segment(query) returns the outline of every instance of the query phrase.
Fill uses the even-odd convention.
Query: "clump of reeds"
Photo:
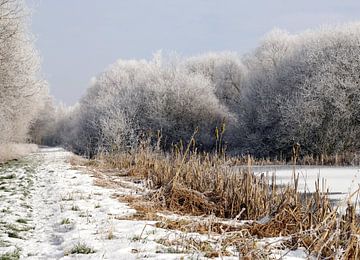
[[[360,154],[357,152],[341,152],[343,153],[327,154],[322,154],[318,155],[312,154],[299,155],[299,157],[297,160],[297,165],[303,165],[326,166],[360,166]],[[229,158],[229,162],[233,165],[238,165],[242,166],[248,162],[249,157],[251,158],[253,165],[257,165],[261,166],[266,165],[292,165],[293,161],[292,157],[287,158],[281,154],[278,156],[262,158],[257,158],[250,155],[237,155]]]
[[[312,155],[306,155],[301,157],[299,161],[299,164],[306,165],[320,165],[341,166],[356,166],[360,165],[360,157],[359,153],[355,152],[343,152],[341,153],[330,154]]]
[[[195,137],[186,146],[176,145],[171,153],[165,153],[158,149],[143,144],[139,150],[109,155],[102,158],[102,163],[106,162],[110,167],[125,170],[127,175],[145,179],[147,184],[152,191],[146,198],[153,201],[151,211],[156,206],[160,209],[166,209],[177,213],[197,215],[213,215],[223,218],[242,220],[256,220],[241,228],[241,236],[232,235],[230,240],[223,239],[228,245],[232,244],[246,251],[242,246],[245,239],[285,236],[287,248],[305,247],[310,252],[320,257],[340,257],[346,259],[358,259],[360,255],[360,237],[359,220],[355,215],[355,211],[349,203],[346,215],[340,215],[330,202],[325,193],[318,188],[314,193],[305,195],[297,190],[298,177],[294,174],[294,184],[285,186],[277,186],[275,176],[255,176],[252,171],[251,157],[248,157],[248,167],[245,171],[232,167],[231,159],[221,153],[201,153],[196,150]],[[244,229],[247,235],[244,237]]]

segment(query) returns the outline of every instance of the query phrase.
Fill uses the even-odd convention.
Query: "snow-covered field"
[[[1,166],[0,171],[0,259],[76,259],[203,259],[202,253],[195,250],[186,251],[182,250],[181,246],[175,247],[168,246],[164,241],[179,240],[190,236],[195,239],[202,240],[211,239],[209,235],[191,234],[184,234],[180,232],[156,228],[151,221],[143,221],[123,220],[127,216],[133,214],[135,210],[113,198],[113,194],[128,194],[132,192],[131,188],[123,188],[111,189],[94,186],[94,177],[82,170],[74,170],[68,161],[72,154],[59,148],[43,148],[38,152],[18,161]],[[307,255],[301,250],[286,252],[280,251],[273,255],[280,259],[303,259]],[[238,255],[233,257],[224,257],[221,259],[238,259]],[[281,258],[284,253],[287,257]]]
[[[165,247],[154,241],[166,235],[170,236],[175,234],[166,234],[165,230],[153,228],[151,222],[139,221],[117,220],[134,212],[134,210],[112,198],[112,193],[125,191],[116,191],[99,187],[93,185],[93,178],[88,175],[72,169],[67,161],[71,154],[61,149],[43,149],[38,153],[34,154],[16,163],[12,163],[1,170],[0,178],[0,256],[8,252],[15,256],[17,250],[24,259],[135,259],[143,258],[172,259],[179,258],[182,254],[168,254]],[[75,254],[82,250],[95,251],[90,254]]]

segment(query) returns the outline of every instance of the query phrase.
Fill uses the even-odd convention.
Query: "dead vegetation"
[[[312,165],[321,166],[360,166],[360,154],[357,152],[341,152],[343,153],[327,154],[319,154],[321,155],[308,154],[299,156],[297,161],[297,165],[305,165],[314,166]],[[253,165],[261,166],[278,165],[285,165],[293,163],[293,158],[286,158],[280,154],[279,156],[262,158],[257,158],[252,156],[246,155],[239,155],[229,158],[229,162],[233,165],[243,166],[245,164],[251,159]]]
[[[7,144],[0,144],[0,165],[9,161],[19,159],[29,154],[37,151],[38,147],[38,146],[34,144],[30,144],[20,143],[22,144],[14,143],[11,143]]]
[[[250,257],[259,258],[264,257],[264,251],[267,246],[259,248],[257,244],[261,239],[279,237],[283,239],[275,247],[286,248],[291,250],[300,247],[306,248],[308,252],[319,258],[342,259],[360,259],[360,222],[353,205],[349,204],[345,213],[340,213],[327,197],[325,191],[320,190],[320,185],[318,180],[316,192],[306,196],[297,190],[298,177],[294,175],[294,184],[283,187],[276,185],[276,179],[272,176],[255,176],[252,172],[250,159],[246,171],[240,172],[232,167],[231,159],[222,154],[197,153],[193,140],[187,147],[176,147],[171,154],[166,154],[158,150],[146,146],[135,152],[118,153],[99,157],[97,161],[91,162],[91,166],[96,168],[101,167],[103,173],[97,176],[105,186],[109,185],[115,189],[117,184],[124,186],[124,182],[119,181],[120,178],[133,179],[137,183],[142,182],[150,189],[149,193],[136,192],[136,194],[119,196],[120,200],[127,202],[138,211],[131,219],[143,219],[156,220],[159,227],[187,232],[196,232],[206,234],[216,234],[220,248],[216,255],[228,254],[227,248],[235,248],[244,257]],[[165,210],[182,215],[205,216],[215,216],[218,220],[210,221],[178,220],[170,220],[157,213]],[[249,222],[240,222],[240,220],[252,220]],[[225,219],[225,222],[218,219]]]

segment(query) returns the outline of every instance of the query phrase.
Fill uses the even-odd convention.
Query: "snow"
[[[18,249],[22,259],[141,259],[145,258],[156,259],[204,259],[202,253],[195,250],[191,251],[184,251],[181,246],[173,248],[160,241],[170,241],[185,240],[191,238],[202,241],[210,238],[206,235],[161,229],[154,226],[152,221],[143,221],[123,220],[127,216],[133,214],[135,210],[115,199],[113,194],[129,193],[129,188],[121,188],[113,189],[94,186],[94,178],[83,170],[73,169],[69,162],[71,153],[59,148],[43,148],[38,152],[33,154],[20,161],[8,164],[0,168],[0,255],[13,252]],[[283,259],[304,259],[306,255],[304,250],[275,252],[278,259],[285,255]],[[70,252],[77,245],[84,245],[95,252],[89,254],[76,254]],[[235,254],[233,257],[224,257],[221,259],[239,259]],[[13,232],[13,237],[9,237],[9,233]],[[168,217],[175,218],[175,214]]]
[[[296,166],[295,170],[296,174],[299,174],[299,191],[314,192],[316,189],[315,183],[319,178],[320,182],[320,191],[325,191],[329,190],[330,195],[329,196],[330,199],[339,200],[346,203],[348,197],[354,193],[359,189],[360,179],[360,167],[335,167],[313,166]],[[269,166],[265,167],[253,167],[256,174],[265,173],[269,176],[275,173],[277,185],[286,184],[293,182],[293,168],[290,166]],[[351,198],[353,202],[358,202],[356,194]]]

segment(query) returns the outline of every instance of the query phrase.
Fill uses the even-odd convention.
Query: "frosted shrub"
[[[240,100],[240,96],[242,91],[242,82],[246,72],[246,68],[241,62],[239,57],[236,53],[226,52],[221,53],[210,53],[190,58],[185,61],[185,67],[189,72],[203,75],[211,81],[214,85],[214,90],[217,97],[219,98],[220,102],[234,110],[235,111]]]
[[[291,66],[287,66],[288,71],[284,77],[288,78],[288,84],[292,84],[299,92],[298,96],[293,97],[292,101],[285,102],[282,110],[284,126],[293,125],[290,132],[303,143],[309,153],[321,153],[328,154],[359,149],[360,145],[359,141],[360,129],[359,123],[360,77],[360,62],[358,58],[360,53],[360,24],[350,24],[333,28],[327,28],[302,34],[302,47],[293,55]],[[302,78],[294,76],[301,71]]]
[[[149,61],[119,61],[98,77],[80,103],[79,135],[92,145],[84,149],[95,152],[99,148],[111,151],[135,146],[142,135],[161,131],[165,146],[181,141],[189,141],[195,129],[199,128],[198,141],[204,148],[212,146],[214,142],[213,134],[215,127],[220,125],[222,121],[229,118],[226,108],[220,104],[214,93],[213,85],[208,79],[200,75],[191,75],[179,67],[175,66],[164,67],[162,62],[160,58]]]
[[[293,37],[282,31],[275,30],[266,36],[257,49],[246,57],[244,61],[249,71],[244,82],[244,88],[239,110],[242,151],[261,156],[266,156],[271,155],[279,149],[283,149],[282,144],[278,143],[278,136],[282,131],[280,123],[281,117],[279,95],[283,95],[284,85],[279,80],[277,75],[281,69],[280,67],[291,54],[293,50],[294,41]],[[289,93],[287,88],[284,93]]]
[[[292,143],[299,142],[302,146],[302,153],[330,154],[359,148],[359,88],[360,69],[358,57],[360,52],[360,24],[355,23],[333,28],[324,28],[291,36],[278,30],[271,33],[254,53],[248,57],[246,63],[250,72],[247,78],[245,94],[241,103],[242,109],[241,121],[244,127],[244,149],[261,156],[274,156],[282,153],[290,155]]]

